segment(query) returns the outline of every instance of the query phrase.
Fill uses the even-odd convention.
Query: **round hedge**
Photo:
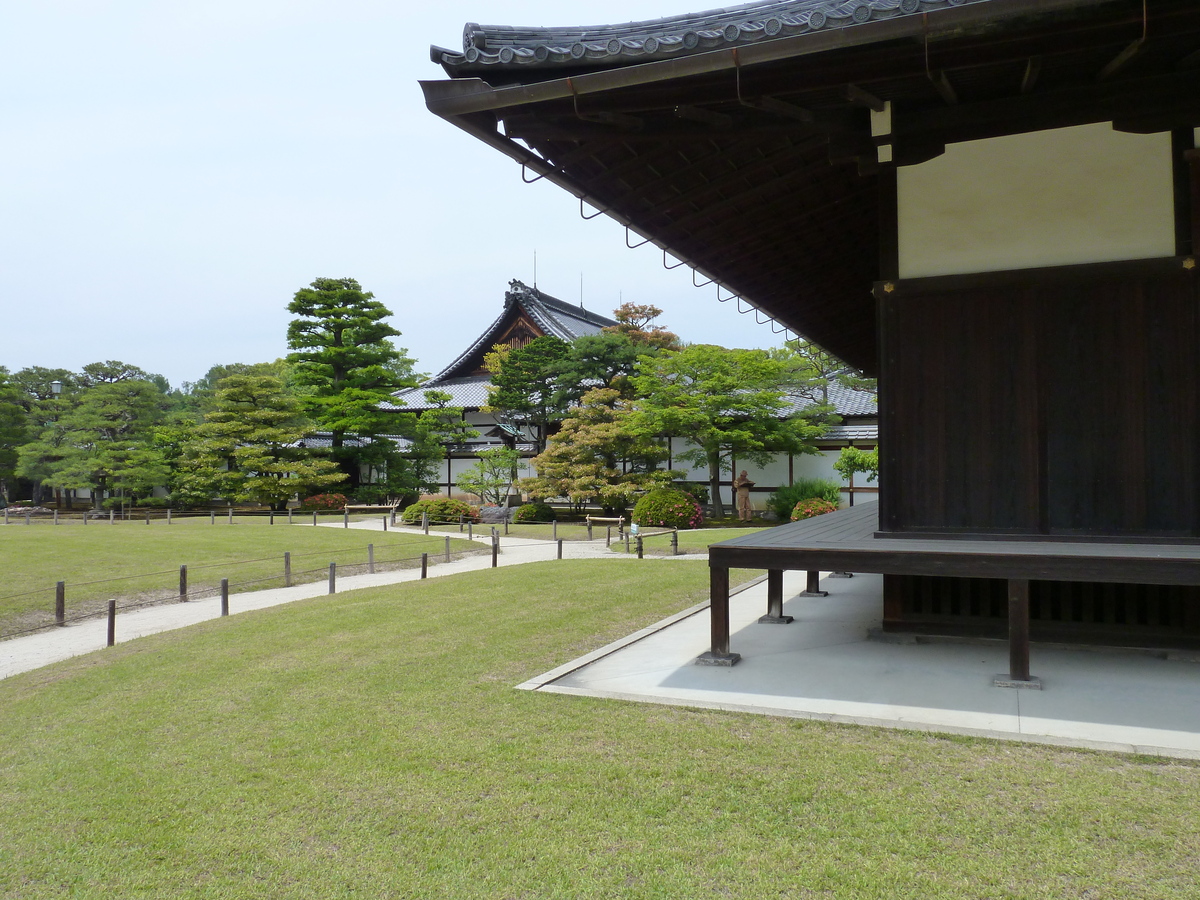
[[[666,488],[654,490],[639,499],[633,510],[632,520],[640,526],[686,528],[696,528],[703,522],[703,515],[699,503],[689,494],[680,490]]]
[[[448,498],[420,500],[406,508],[402,515],[402,521],[406,523],[420,522],[423,513],[428,513],[429,523],[458,523],[460,515],[465,520],[473,518],[474,512],[471,506],[464,501]]]
[[[799,501],[795,506],[791,514],[791,521],[797,521],[836,511],[839,506],[825,499],[817,497]]]
[[[554,511],[548,504],[541,502],[531,502],[519,506],[515,511],[511,520],[515,523],[544,523],[553,521],[556,517]]]

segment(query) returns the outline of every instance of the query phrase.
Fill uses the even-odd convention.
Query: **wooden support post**
[[[427,511],[422,513],[422,529],[424,534],[427,535],[429,534],[429,516]]]
[[[552,540],[558,540],[557,535],[557,520],[553,520],[552,525]]]
[[[459,514],[458,518],[459,530],[461,534],[464,529],[464,518],[462,514]]]
[[[631,536],[629,532],[625,532],[624,536],[625,542],[625,551],[627,554],[630,552]]]
[[[85,527],[88,520],[88,513],[86,509],[82,512],[82,522]]]
[[[147,511],[145,515],[145,523],[146,523],[148,527],[151,523],[151,518],[150,513],[147,509]]]
[[[287,511],[288,519],[288,524],[291,525],[293,524],[293,511],[290,507]]]
[[[56,584],[55,607],[55,624],[61,627],[65,626],[65,581],[58,581]]]
[[[995,686],[1041,690],[1041,681],[1029,674],[1030,645],[1029,596],[1029,579],[1008,579],[1009,668],[1008,675],[997,675],[994,680]]]
[[[221,617],[229,616],[229,583],[228,578],[222,578],[220,583],[221,613]]]
[[[385,514],[382,521],[382,529],[385,534],[388,530],[388,516]]]
[[[421,573],[420,578],[423,580],[427,578],[428,574],[428,553],[424,551],[421,555]]]
[[[53,512],[53,524],[58,526],[59,522],[59,512],[57,508]]]
[[[273,509],[269,511],[269,525],[273,526],[274,522],[274,514]]]
[[[611,544],[611,525],[606,525],[606,550]]]
[[[291,572],[291,561],[290,552],[284,552],[284,574],[285,586],[290,587],[292,583]]]
[[[348,509],[344,509],[343,516],[343,527],[348,529],[348,517],[349,519]]]
[[[678,530],[676,529],[672,531],[671,540],[671,546],[672,556],[679,556],[678,535]]]
[[[509,522],[507,517],[506,517],[503,524],[504,526],[504,535],[507,536],[509,535]]]
[[[368,574],[375,574],[374,547],[373,543],[369,543],[367,548],[368,554]]]
[[[730,652],[729,597],[729,569],[725,567],[710,566],[710,623],[711,645],[710,649],[695,660],[699,665],[732,666],[740,659],[740,654]]]
[[[636,550],[638,559],[644,559],[643,536],[639,534],[636,539]]]
[[[468,539],[473,541],[473,522],[468,522]]]
[[[109,599],[108,603],[107,618],[107,638],[106,647],[113,647],[115,643],[116,599]]]
[[[313,521],[312,523],[314,527],[318,525],[317,518],[317,511],[313,509],[312,517]]]
[[[336,593],[336,562],[331,562],[329,566],[328,583],[328,593],[332,594]]]
[[[115,519],[114,510],[110,508],[109,520],[110,524],[115,524]]]
[[[820,582],[819,571],[807,570],[806,590],[800,595],[807,597],[827,597],[829,593],[820,589]]]
[[[233,525],[233,509],[231,505],[228,509],[228,525]]]
[[[590,542],[593,538],[593,525],[590,520],[587,523],[587,531],[588,539]]]
[[[451,539],[448,535],[445,537],[444,548],[444,562],[449,563],[451,560]]]
[[[172,522],[172,511],[169,506],[166,511],[166,524],[171,526]]]
[[[215,511],[211,510],[210,511],[210,525],[215,525]]]
[[[498,567],[499,536],[495,529],[493,529],[492,538],[492,554],[491,567],[493,568]]]
[[[563,540],[558,538],[557,543],[557,559],[560,560],[563,558]]]
[[[179,566],[179,598],[180,602],[188,602],[188,574],[186,565]]]
[[[784,574],[783,570],[767,570],[767,613],[758,620],[760,624],[787,624],[794,621],[794,616],[784,615],[782,610],[783,598],[783,586]]]

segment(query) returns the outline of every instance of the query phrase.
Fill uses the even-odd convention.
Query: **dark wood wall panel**
[[[879,290],[882,357],[880,409],[883,436],[881,529],[888,531],[1117,536],[1134,535],[1193,537],[1200,535],[1200,408],[1197,383],[1200,376],[1200,330],[1195,279],[1180,263],[1155,262],[916,280]]]

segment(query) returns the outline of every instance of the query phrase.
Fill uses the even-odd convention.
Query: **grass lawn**
[[[701,598],[708,573],[703,562],[546,562],[320,598],[157,635],[0,682],[0,897],[458,898],[1194,898],[1200,841],[1200,767],[1190,763],[512,690],[514,684]]]
[[[381,568],[429,552],[437,559],[444,551],[444,537],[280,524],[269,526],[265,518],[238,519],[232,527],[219,518],[214,526],[205,518],[177,520],[169,526],[164,521],[79,524],[0,525],[0,635],[53,620],[55,581],[66,581],[67,617],[87,612],[109,598],[159,598],[178,593],[179,565],[188,565],[189,591],[214,590],[223,577],[250,590],[283,585],[283,553],[291,552],[294,582],[322,578],[330,562],[337,562],[340,568],[366,565],[368,544],[374,544],[376,565]],[[452,540],[452,553],[469,548],[467,541]]]

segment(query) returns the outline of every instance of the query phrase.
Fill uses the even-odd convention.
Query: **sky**
[[[429,44],[460,49],[463,24],[550,25],[606,24],[687,12],[683,0],[611,0],[580,14],[573,5],[537,0],[476,0],[419,4],[406,0],[206,0],[202,3],[167,0],[40,0],[6,7],[0,59],[0,364],[13,371],[31,365],[72,369],[100,360],[122,360],[179,383],[198,380],[214,364],[272,360],[286,353],[287,304],[295,292],[319,277],[353,277],[387,306],[418,371],[434,374],[454,359],[499,314],[509,280],[535,281],[542,291],[607,315],[622,302],[651,303],[665,310],[659,321],[688,341],[743,347],[777,347],[783,336],[717,299],[714,286],[693,288],[690,268],[665,271],[658,248],[626,249],[623,227],[603,216],[583,222],[577,198],[546,181],[523,184],[519,165],[427,111],[417,81],[447,77],[429,58]]]

